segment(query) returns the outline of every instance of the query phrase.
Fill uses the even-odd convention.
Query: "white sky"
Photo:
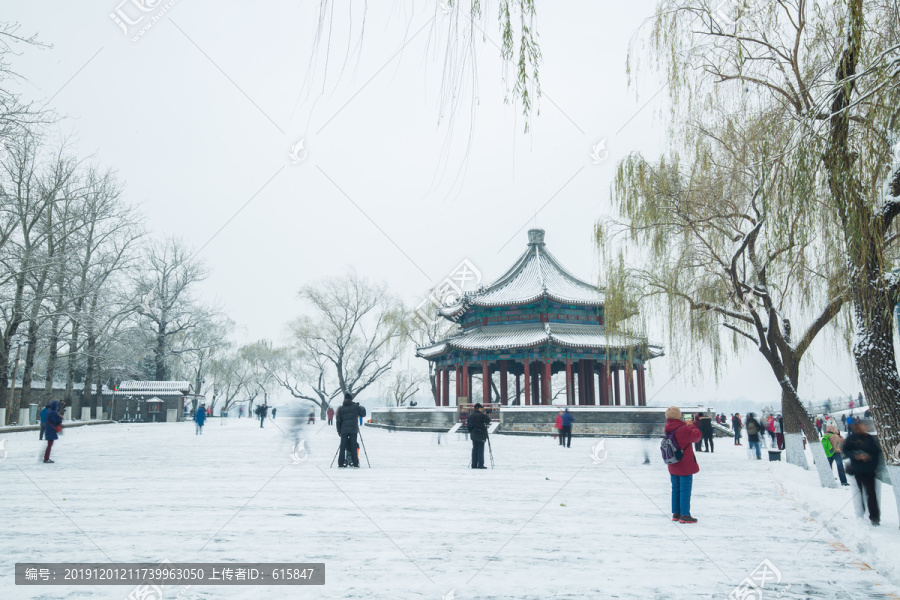
[[[12,66],[29,81],[22,89],[28,98],[49,102],[66,119],[61,125],[82,154],[93,154],[125,180],[127,200],[140,205],[153,234],[178,235],[199,249],[212,274],[200,291],[205,298],[217,301],[238,324],[241,342],[265,337],[282,341],[282,325],[302,310],[296,294],[301,284],[342,272],[350,265],[371,279],[384,280],[408,303],[416,304],[430,285],[443,279],[464,257],[474,262],[488,282],[502,273],[525,248],[527,225],[547,229],[547,247],[573,272],[590,281],[598,277],[598,261],[591,237],[595,221],[610,211],[609,189],[616,161],[633,151],[658,155],[664,140],[665,94],[654,74],[641,72],[636,90],[627,86],[625,53],[642,21],[653,13],[655,0],[537,2],[543,100],[527,135],[517,106],[505,104],[498,51],[490,41],[479,44],[477,66],[478,96],[471,149],[464,178],[454,191],[453,174],[462,163],[469,124],[466,116],[454,123],[449,152],[442,154],[448,134],[447,122],[438,124],[443,41],[438,36],[445,15],[429,0],[369,1],[361,53],[340,73],[346,41],[359,42],[339,10],[327,83],[323,87],[320,68],[307,87],[319,0],[267,2],[265,8],[231,0],[180,0],[136,43],[109,18],[120,0],[89,0],[61,3],[38,0],[5,0],[5,19],[21,22],[23,35],[35,33],[53,49],[27,49]],[[741,398],[777,400],[778,388],[762,357],[750,352],[732,363],[718,382],[692,383],[679,378],[666,385],[657,400],[676,402]],[[860,390],[851,359],[837,356],[819,339],[811,356],[835,383],[806,361],[800,396],[821,398]],[[677,356],[653,360],[648,397],[661,388],[687,357]],[[589,156],[593,145],[606,138],[610,158],[596,166]],[[487,3],[487,34],[499,41],[495,2]],[[289,149],[302,138],[309,157],[292,165]],[[121,9],[133,17],[141,14],[129,0]]]

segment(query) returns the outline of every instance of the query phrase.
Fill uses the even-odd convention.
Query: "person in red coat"
[[[700,471],[692,445],[702,439],[702,433],[691,423],[685,423],[680,409],[674,405],[666,409],[666,416],[665,433],[672,433],[676,443],[683,453],[681,460],[668,466],[672,487],[671,499],[673,516],[673,520],[682,523],[696,523],[697,519],[692,517],[690,513],[690,505],[693,475]]]

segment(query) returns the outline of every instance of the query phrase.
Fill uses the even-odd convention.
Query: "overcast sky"
[[[464,113],[456,120],[439,122],[444,12],[430,0],[369,2],[363,38],[359,39],[360,11],[350,20],[337,9],[328,70],[310,70],[319,0],[272,1],[259,6],[231,0],[171,0],[144,14],[129,0],[87,0],[63,3],[40,0],[4,0],[5,19],[20,22],[22,35],[34,33],[51,49],[27,48],[12,66],[28,80],[21,90],[29,98],[45,102],[66,118],[60,125],[80,152],[116,169],[126,185],[126,199],[140,206],[154,235],[178,235],[197,248],[212,274],[199,291],[206,299],[217,301],[239,326],[239,340],[283,339],[283,324],[303,310],[296,295],[301,284],[344,272],[350,266],[371,279],[386,281],[411,306],[465,258],[476,264],[487,282],[503,273],[526,247],[528,226],[545,228],[548,248],[576,275],[595,282],[599,265],[591,234],[595,221],[610,212],[610,185],[616,161],[633,151],[656,155],[664,144],[666,95],[653,73],[642,73],[629,88],[624,61],[633,37],[655,6],[654,0],[537,2],[543,97],[526,135],[518,107],[505,103],[495,2],[487,2],[486,40],[478,42],[477,101],[471,122],[463,88]],[[689,357],[669,356],[653,360],[647,393],[663,403],[741,398],[778,399],[778,388],[761,355],[751,351],[730,363],[718,382],[671,378]],[[803,398],[856,394],[860,388],[852,361],[819,340],[806,364],[800,391]],[[109,15],[117,10],[133,19],[146,15],[125,34]],[[589,154],[604,139],[609,158],[596,165]],[[172,5],[136,42],[130,39],[168,3]],[[347,45],[358,50],[341,69]],[[295,163],[289,152],[302,139],[305,154],[297,148]],[[665,341],[664,330],[650,338]]]

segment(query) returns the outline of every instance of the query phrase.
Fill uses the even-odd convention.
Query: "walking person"
[[[702,417],[702,413],[697,412],[692,417],[692,424],[700,430],[700,420]],[[701,440],[695,443],[695,451],[700,452],[702,448],[702,437]],[[702,429],[701,432],[702,435]]]
[[[268,410],[267,404],[263,404],[258,406],[257,410],[257,414],[260,420],[260,428],[264,428],[264,422],[267,416]]]
[[[273,407],[272,412],[272,418],[275,419],[277,410],[277,407]]]
[[[62,429],[62,424],[63,420],[59,413],[60,405],[58,401],[53,401],[49,404],[44,425],[45,433],[45,437],[47,444],[43,459],[43,463],[55,463],[50,457],[53,442],[58,439],[58,435]]]
[[[783,417],[780,415],[778,415],[775,421],[775,432],[777,447],[780,450],[784,450],[783,422]]]
[[[340,445],[338,463],[339,468],[348,467],[348,453],[350,466],[358,468],[360,466],[359,461],[357,437],[359,430],[358,418],[366,415],[366,409],[357,403],[353,402],[353,395],[346,392],[342,406],[337,411],[335,425],[341,440]]]
[[[194,418],[196,428],[195,435],[202,435],[202,429],[205,423],[207,416],[205,405],[201,404],[197,409]]]
[[[842,451],[844,440],[835,426],[829,425],[822,439],[822,444],[831,469],[834,462],[837,462],[837,469],[840,482],[844,486],[848,486],[843,464]]]
[[[559,438],[559,445],[562,446],[564,445],[562,434],[562,419],[563,411],[559,410],[555,420],[555,427],[554,438]]]
[[[758,421],[755,418],[753,413],[748,413],[747,418],[746,426],[748,437],[748,449],[751,453],[755,450],[757,460],[761,460],[760,436],[764,435],[762,427]]]
[[[39,440],[43,440],[44,438],[45,431],[44,431],[46,420],[47,415],[49,411],[48,405],[46,406],[39,412],[40,424],[40,428]]]
[[[771,446],[774,447],[776,446],[775,426],[775,419],[774,415],[770,414],[767,418],[766,429],[769,435]]]
[[[560,435],[561,437],[561,445],[567,447],[571,447],[572,429],[575,420],[573,415],[569,411],[567,407],[561,416],[562,427]],[[566,443],[562,443],[564,439]]]
[[[850,466],[849,473],[855,477],[861,502],[857,505],[857,514],[865,514],[865,507],[868,507],[870,522],[875,526],[880,525],[880,509],[878,503],[876,487],[876,474],[881,458],[881,449],[876,439],[869,434],[869,421],[856,420],[853,424],[851,433],[844,442],[842,447],[845,455],[850,459]]]
[[[482,412],[482,404],[476,403],[471,414],[469,414],[466,424],[466,428],[471,436],[473,446],[472,448],[471,465],[473,469],[486,469],[484,462],[484,445],[488,438],[488,428],[490,424],[490,418]]]
[[[741,437],[742,422],[739,413],[735,413],[732,419],[732,427],[734,434],[734,445],[738,446],[743,445],[740,443]]]
[[[676,444],[683,453],[681,459],[674,463],[667,465],[669,470],[672,489],[671,496],[672,514],[672,520],[687,524],[697,523],[697,519],[691,516],[691,499],[693,475],[700,471],[694,451],[693,444],[702,439],[702,433],[690,423],[684,423],[680,408],[671,405],[666,411],[665,415],[667,419],[665,426],[665,432],[673,437]]]
[[[335,412],[333,408],[329,407],[327,411],[327,423],[328,425],[332,425]]]
[[[702,436],[703,447],[702,451],[709,452],[714,452],[714,445],[713,436],[714,432],[711,417],[707,414],[702,414],[699,420],[698,428],[701,432]]]
[[[311,407],[310,412],[308,418],[307,424],[315,424],[315,409]]]

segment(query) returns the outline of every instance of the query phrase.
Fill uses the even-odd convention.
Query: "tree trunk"
[[[783,432],[785,443],[785,459],[787,463],[798,466],[808,471],[809,467],[805,452],[803,450],[800,417],[797,411],[798,407],[792,403],[789,396],[786,392],[782,391],[782,420]]]
[[[155,366],[155,381],[167,381],[167,372],[165,360],[166,356],[166,328],[164,324],[160,324],[157,334],[156,345],[154,350]]]
[[[51,318],[50,324],[49,341],[49,347],[45,380],[45,391],[48,395],[46,399],[50,400],[54,384],[58,353],[59,333],[59,316],[56,315]]]
[[[23,371],[23,379],[20,400],[20,406],[24,408],[28,407],[32,401],[31,398],[31,390],[33,375],[33,371],[35,360],[37,347],[38,327],[36,316],[33,314],[34,319],[30,320],[27,335],[27,346]]]
[[[74,383],[76,367],[76,361],[78,352],[79,325],[77,320],[73,320],[71,334],[68,343],[68,347],[67,366],[65,392],[64,398],[67,406],[71,406],[74,415],[80,408],[80,403],[75,403],[74,392]]]
[[[898,510],[900,514],[900,378],[898,374],[893,341],[893,307],[889,306],[886,295],[881,295],[878,299],[854,297],[855,322],[859,324],[853,351],[865,396],[877,426],[877,432],[887,470],[891,481]],[[859,307],[875,304],[868,316],[860,314]],[[864,290],[854,289],[854,296],[866,294]]]

